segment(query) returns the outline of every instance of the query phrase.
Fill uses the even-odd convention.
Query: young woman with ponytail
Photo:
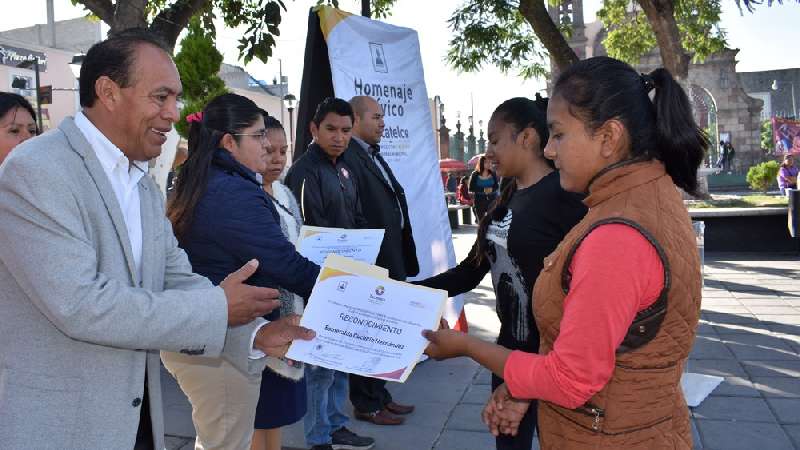
[[[666,69],[658,69],[649,74],[639,74],[629,65],[608,57],[593,57],[570,66],[556,80],[548,110],[550,138],[544,154],[555,162],[564,190],[587,193],[588,212],[547,259],[534,287],[534,314],[540,334],[539,354],[504,348],[449,330],[425,333],[431,342],[427,352],[436,359],[467,355],[505,379],[484,411],[484,420],[494,433],[516,431],[522,416],[511,407],[513,398],[539,399],[539,436],[541,449],[653,449],[692,449],[692,438],[687,407],[680,386],[682,369],[693,342],[700,311],[701,284],[700,267],[691,222],[677,188],[692,193],[697,189],[697,170],[709,143],[694,121],[687,95]]]
[[[587,212],[581,201],[582,196],[568,193],[560,187],[558,174],[552,163],[543,156],[543,148],[548,138],[545,113],[547,101],[540,98],[535,101],[525,98],[513,98],[503,103],[494,111],[488,125],[489,144],[486,155],[494,162],[497,173],[502,177],[511,179],[480,223],[477,239],[468,257],[451,270],[418,283],[426,286],[448,290],[450,297],[466,292],[476,287],[487,273],[491,272],[496,298],[497,313],[501,323],[497,344],[511,349],[534,353],[538,351],[539,337],[531,307],[531,288],[542,267],[542,260],[554,250],[562,238]],[[536,408],[527,401],[521,401],[514,404],[520,411],[524,410],[524,419],[516,436],[501,435],[496,438],[496,447],[501,450],[531,450],[536,421]],[[492,380],[493,389],[503,383],[502,377],[495,375]]]
[[[255,274],[248,280],[248,284],[281,290],[281,308],[266,316],[272,323],[295,320],[299,316],[279,313],[287,310],[287,302],[295,302],[290,293],[308,298],[320,268],[301,256],[282,231],[280,216],[275,204],[263,189],[258,175],[269,169],[268,156],[276,152],[268,139],[270,134],[261,109],[249,99],[235,94],[224,94],[211,100],[203,111],[189,116],[188,158],[183,166],[167,211],[180,246],[185,250],[194,271],[218,285],[232,268],[254,258],[260,263]],[[250,450],[262,377],[245,375],[222,358],[208,358],[162,351],[162,360],[192,404],[192,420],[197,432],[196,447],[205,449]],[[291,380],[272,387],[285,390],[282,402],[271,405],[273,418],[283,416],[289,424],[305,414],[304,398]],[[270,361],[268,367],[283,367],[282,373],[292,376],[292,371],[279,361]]]

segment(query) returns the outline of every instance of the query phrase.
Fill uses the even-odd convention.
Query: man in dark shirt
[[[389,166],[381,155],[379,146],[384,130],[384,115],[381,107],[372,97],[358,96],[350,100],[355,114],[352,140],[343,158],[355,173],[367,227],[385,229],[385,234],[377,260],[377,265],[388,269],[391,278],[404,282],[406,277],[418,275],[419,268],[405,193]],[[396,415],[410,414],[415,407],[395,403],[385,386],[386,380],[350,375],[350,399],[354,407],[356,418],[379,425],[400,425],[405,419]]]
[[[350,168],[341,157],[349,145],[353,123],[353,110],[346,101],[334,98],[327,98],[318,106],[309,128],[314,139],[306,151],[292,166],[287,174],[286,183],[298,199],[305,225],[353,229],[366,226],[361,211],[356,183]],[[372,438],[359,436],[345,427],[349,419],[344,409],[348,393],[348,374],[316,366],[306,365],[306,375],[308,390],[308,411],[304,419],[305,437],[312,450],[325,450],[348,449],[359,450],[372,448],[375,442]]]

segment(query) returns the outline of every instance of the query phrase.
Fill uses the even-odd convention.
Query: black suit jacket
[[[419,271],[419,264],[417,259],[405,192],[390,169],[388,171],[391,187],[367,152],[355,139],[351,139],[349,147],[342,156],[355,175],[360,196],[362,213],[369,228],[385,228],[384,239],[376,262],[378,266],[388,269],[390,278],[403,281],[408,277],[417,275]],[[401,209],[404,219],[404,225],[401,230]]]

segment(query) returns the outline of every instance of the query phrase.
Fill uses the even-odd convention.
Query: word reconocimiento
[[[387,333],[391,333],[399,335],[402,334],[402,329],[397,327],[378,322],[368,319],[361,318],[356,316],[343,313],[339,313],[340,320],[353,323],[357,325],[366,327],[379,329]]]

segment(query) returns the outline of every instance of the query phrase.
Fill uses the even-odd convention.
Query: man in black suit
[[[367,228],[385,228],[385,233],[376,264],[387,269],[392,279],[403,281],[409,276],[418,275],[419,268],[405,193],[389,166],[381,155],[379,146],[384,130],[383,110],[372,97],[358,96],[350,100],[355,116],[350,144],[343,156],[354,174],[358,184],[362,212],[367,222]],[[397,416],[411,413],[415,407],[395,403],[385,386],[385,380],[350,375],[350,398],[355,410],[355,418],[379,425],[398,425],[404,423],[404,418]]]

